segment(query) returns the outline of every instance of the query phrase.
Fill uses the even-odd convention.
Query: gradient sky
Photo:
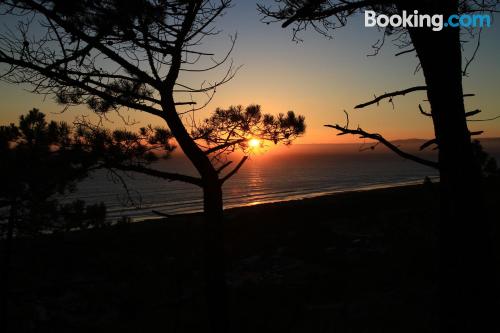
[[[418,62],[413,54],[396,57],[397,49],[388,41],[379,56],[369,57],[371,46],[383,36],[377,29],[364,27],[363,18],[359,15],[350,20],[347,26],[336,31],[330,40],[312,31],[302,33],[303,42],[297,44],[291,40],[291,29],[281,29],[279,24],[267,25],[259,22],[260,17],[256,9],[256,2],[247,0],[235,0],[234,5],[217,24],[224,32],[205,49],[222,55],[230,45],[229,34],[239,33],[233,57],[236,65],[244,65],[234,80],[219,89],[216,96],[208,108],[200,112],[199,117],[206,117],[214,108],[235,105],[260,104],[265,112],[275,113],[293,110],[306,116],[307,134],[298,141],[302,143],[328,143],[355,142],[355,138],[347,136],[337,137],[334,131],[323,127],[324,123],[344,123],[344,110],[350,111],[351,126],[359,125],[365,130],[384,134],[388,139],[428,138],[433,136],[431,120],[419,114],[418,103],[427,106],[424,93],[417,93],[395,99],[395,109],[388,102],[361,110],[353,110],[354,105],[371,99],[373,95],[423,84],[422,72],[413,74]],[[500,114],[500,70],[499,57],[500,51],[499,24],[494,19],[492,27],[483,31],[480,51],[470,69],[470,76],[464,79],[465,92],[477,94],[474,98],[467,99],[467,107],[471,109],[483,109],[480,118],[489,118]],[[72,108],[63,115],[57,114],[63,107],[54,104],[51,99],[27,93],[22,87],[0,83],[0,123],[15,122],[19,115],[34,107],[39,108],[53,119],[70,121],[80,114],[90,112],[83,107]],[[484,130],[486,137],[500,137],[500,119],[495,121],[472,123],[471,130]],[[161,124],[155,117],[133,112],[131,117],[143,124]],[[470,56],[475,45],[466,45],[465,54]],[[121,121],[115,118],[112,127],[122,127]]]

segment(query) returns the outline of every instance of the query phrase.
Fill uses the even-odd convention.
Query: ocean
[[[402,158],[381,147],[365,150],[358,144],[336,145],[294,145],[252,155],[239,172],[224,184],[223,191],[225,208],[244,206],[306,198],[347,191],[364,190],[410,184],[423,183],[425,176],[437,180],[438,172],[433,169]],[[171,182],[139,174],[122,175],[129,193],[119,180],[108,172],[100,171],[93,174],[90,178],[79,184],[76,192],[66,196],[66,200],[72,200],[78,198],[90,203],[104,202],[108,209],[108,219],[116,220],[122,217],[128,217],[135,221],[160,217],[153,210],[169,215],[198,212],[202,210],[202,190],[195,186],[179,182]],[[193,175],[197,175],[195,170],[181,153],[176,153],[172,158],[155,163],[154,168]],[[420,141],[407,141],[398,145],[411,151],[416,151]],[[431,159],[436,159],[436,152],[430,151],[419,155]],[[495,146],[491,154],[499,160],[500,150]]]

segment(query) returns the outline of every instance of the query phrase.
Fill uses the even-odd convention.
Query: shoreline
[[[272,199],[268,201],[262,201],[254,203],[234,206],[225,208],[224,207],[224,211],[237,208],[250,207],[261,205],[271,204],[285,202],[301,201],[302,200],[333,196],[344,194],[353,193],[360,193],[392,188],[409,187],[423,184],[423,180],[414,180],[412,181],[405,181],[390,183],[380,183],[362,186],[355,189],[341,189],[328,191],[299,194],[282,199]],[[430,177],[431,180],[437,179],[440,177]]]
[[[327,331],[363,332],[372,327],[384,327],[386,332],[425,333],[432,315],[435,259],[435,229],[439,217],[438,183],[410,185],[363,191],[353,191],[297,200],[226,209],[223,226],[227,279],[232,322],[239,326],[232,331],[255,332],[289,332],[286,326],[293,318],[299,318],[296,332],[323,331],[310,329],[320,324],[333,329]],[[126,223],[104,228],[48,235],[34,239],[15,239],[15,257],[12,263],[11,306],[15,311],[11,321],[25,325],[34,325],[42,319],[25,313],[38,313],[40,305],[53,321],[45,323],[65,331],[80,332],[102,331],[129,332],[162,330],[175,331],[167,324],[177,322],[187,332],[202,332],[205,318],[203,267],[204,240],[203,215],[187,214],[141,223]],[[491,212],[489,219],[497,221],[496,210],[500,196],[499,182],[488,183],[486,203]]]
[[[305,200],[342,195],[344,194],[369,192],[386,189],[411,187],[421,185],[425,182],[423,179],[416,180],[402,181],[390,183],[379,183],[367,185],[356,188],[341,189],[322,191],[307,193],[301,193],[288,196],[284,198],[279,198],[266,200],[262,200],[250,203],[236,204],[231,204],[224,207],[224,212],[236,209],[266,205],[270,205],[282,203],[295,202]],[[158,220],[183,216],[198,215],[203,213],[202,209],[175,214],[170,214],[166,213],[162,217],[162,212],[157,210],[153,206],[151,211],[155,210],[159,212],[149,217],[140,217],[136,219],[132,216],[132,223],[142,223],[142,222]],[[434,177],[429,177],[434,184],[440,178],[436,176]]]

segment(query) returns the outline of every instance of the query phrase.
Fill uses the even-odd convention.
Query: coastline
[[[372,327],[384,327],[385,332],[425,332],[432,315],[432,295],[435,263],[433,233],[437,221],[438,183],[339,193],[312,198],[227,209],[224,223],[227,276],[232,323],[238,323],[239,332],[285,332],[290,325],[297,327],[293,332],[322,331],[317,327],[326,327],[330,331],[365,331]],[[151,331],[155,330],[174,331],[173,323],[182,326],[184,332],[200,332],[206,326],[203,291],[203,214],[196,213],[140,223],[126,223],[102,229],[47,235],[34,239],[17,239],[12,267],[11,306],[19,316],[11,319],[21,325],[56,325],[65,331],[80,332],[100,331],[117,332]],[[497,219],[495,211],[500,193],[497,181],[488,186],[488,205],[491,209],[493,222]],[[41,311],[48,314],[44,318],[36,314]]]
[[[317,198],[334,196],[352,193],[360,193],[392,188],[403,188],[409,186],[423,185],[423,179],[419,179],[417,180],[401,181],[397,182],[381,183],[377,183],[361,186],[357,188],[344,188],[313,192],[306,192],[294,194],[290,194],[283,198],[271,198],[267,200],[262,200],[249,203],[235,204],[229,204],[224,207],[224,211],[228,211],[240,208],[250,207],[290,202],[300,201],[308,199],[313,199]],[[202,211],[198,209],[176,214],[162,214],[161,212],[155,213],[156,216],[145,217],[133,219],[133,223],[141,223],[147,221],[161,220],[166,216],[171,217],[184,216],[194,214],[200,214]],[[434,177],[429,177],[433,183],[437,183],[440,178],[436,176]],[[156,210],[155,207],[151,207],[151,211]],[[201,198],[197,201],[201,202]]]

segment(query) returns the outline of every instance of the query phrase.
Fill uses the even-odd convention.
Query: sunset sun
[[[495,332],[499,332],[500,276],[498,217],[500,198],[500,42],[500,0],[103,0],[0,0],[0,265],[0,332],[136,331],[147,326],[147,331],[171,330],[180,333],[291,332]]]
[[[254,148],[258,148],[260,146],[261,142],[259,139],[253,138],[254,139],[250,139],[248,142],[249,147]]]

